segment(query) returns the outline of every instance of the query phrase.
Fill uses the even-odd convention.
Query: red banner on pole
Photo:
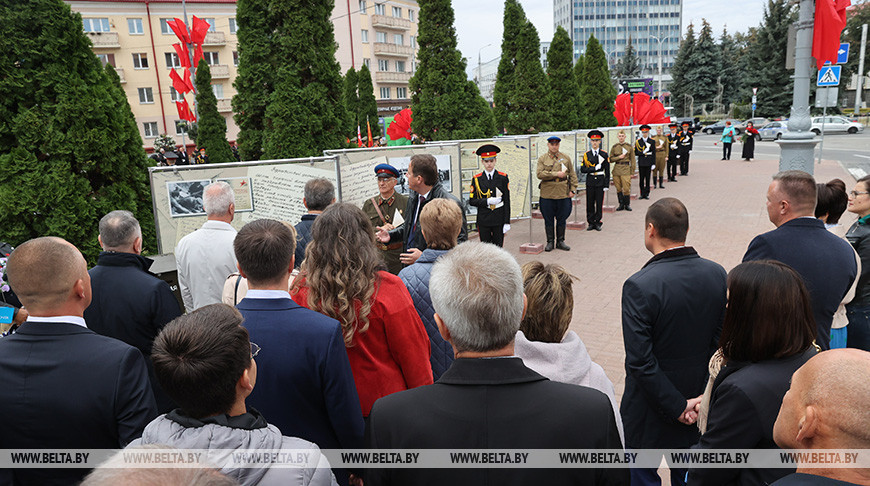
[[[820,70],[826,61],[836,62],[840,45],[840,40],[842,31],[846,25],[846,8],[851,4],[851,0],[816,0],[816,6],[813,33],[812,55],[816,60],[817,66]]]
[[[172,87],[179,93],[183,94],[189,92],[190,90],[186,83],[182,79],[177,73],[174,69],[170,69],[169,75],[172,81]]]
[[[177,18],[173,18],[175,19],[166,22],[181,42],[186,44],[191,42],[190,36],[189,36],[186,24],[181,20]]]
[[[176,43],[172,45],[175,50],[178,57],[183,68],[190,68],[191,66],[190,60],[189,51],[186,45]]]
[[[201,45],[211,25],[206,21],[199,18],[193,15],[192,20],[191,42],[197,45]]]

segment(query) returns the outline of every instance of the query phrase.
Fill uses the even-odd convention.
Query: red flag
[[[371,127],[367,116],[367,122],[368,142],[368,147],[372,147],[373,145],[373,140]]]
[[[666,114],[666,109],[659,99],[653,99],[650,103],[650,107],[647,114],[647,117],[644,123],[651,124],[665,124],[670,123],[670,118]]]
[[[201,45],[211,25],[206,21],[199,18],[193,15],[192,22],[191,42],[196,45]]]
[[[194,52],[193,68],[195,69],[198,68],[199,63],[204,57],[203,53],[202,48],[200,45],[196,45]]]
[[[180,101],[175,102],[179,118],[182,120],[186,120],[184,110]]]
[[[357,139],[358,147],[363,147],[361,132],[360,126],[358,124],[358,130]]]
[[[196,117],[190,109],[187,101],[183,99],[184,100],[176,102],[178,112],[181,119],[191,122],[196,122]]]
[[[816,5],[813,38],[812,55],[816,60],[817,66],[820,70],[826,61],[836,62],[842,31],[846,25],[846,8],[851,4],[851,0],[816,0]]]
[[[411,109],[405,108],[398,113],[394,118],[393,122],[387,127],[387,133],[391,140],[397,140],[403,138],[411,139],[412,134],[411,125],[413,118],[413,114]]]
[[[170,69],[169,75],[172,81],[172,86],[177,92],[182,94],[186,93],[190,91],[189,87],[185,83],[177,73],[174,69]]]
[[[190,63],[190,59],[189,52],[187,46],[176,43],[172,45],[176,52],[180,60],[181,67],[187,68],[191,67]]]
[[[633,98],[632,115],[634,124],[646,124],[647,115],[650,107],[650,97],[645,93],[639,92],[641,93],[635,93]]]
[[[165,22],[173,31],[181,42],[186,44],[191,42],[188,32],[186,24],[181,20],[175,17],[174,20]]]
[[[613,113],[619,126],[627,126],[629,123],[632,109],[631,104],[631,98],[629,93],[622,93],[616,97],[615,104],[615,109]]]
[[[192,92],[196,91],[192,81],[190,68],[186,68],[184,71],[184,81],[185,85],[189,88],[188,91]]]

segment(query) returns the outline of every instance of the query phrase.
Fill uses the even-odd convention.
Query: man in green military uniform
[[[634,146],[626,141],[626,134],[624,130],[620,130],[617,135],[619,141],[610,148],[609,157],[610,162],[614,164],[612,170],[613,179],[619,202],[618,211],[625,210],[632,211],[630,206],[631,184],[631,177],[634,173],[636,169]]]
[[[539,186],[540,190],[539,207],[544,220],[547,242],[545,251],[552,251],[554,247],[568,252],[570,248],[565,242],[565,237],[567,220],[572,210],[572,199],[575,195],[578,184],[576,173],[570,157],[559,151],[561,138],[553,135],[547,139],[549,151],[538,158],[536,174],[540,181]]]
[[[656,130],[656,135],[652,137],[655,143],[656,153],[655,167],[652,172],[652,181],[654,187],[663,188],[664,172],[667,164],[669,152],[669,145],[667,136],[664,130],[664,125],[659,125]]]
[[[408,197],[394,191],[400,171],[388,164],[380,164],[375,167],[375,171],[378,182],[379,195],[365,201],[362,210],[370,219],[374,227],[385,227],[388,231],[403,224],[405,220],[405,210],[407,205]],[[375,243],[381,251],[389,272],[397,275],[403,266],[399,259],[402,249],[402,241],[386,244],[379,242]]]

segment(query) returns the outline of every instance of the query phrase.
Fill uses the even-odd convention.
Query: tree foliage
[[[849,58],[844,70],[849,74],[857,74],[859,65],[862,25],[865,24],[870,24],[870,0],[853,0],[853,8],[847,12],[847,24],[843,32],[843,42],[850,42],[850,48]],[[865,75],[870,69],[870,64],[865,59]],[[870,40],[868,40],[866,52],[870,53]],[[870,33],[867,38],[870,39]]]
[[[449,0],[420,0],[418,32],[418,68],[410,81],[410,89],[412,93],[413,131],[427,140],[445,140],[489,137],[494,134],[492,114],[486,101],[480,94],[476,85],[465,76],[466,64],[457,48],[453,9]]]
[[[638,77],[641,73],[640,59],[635,49],[634,49],[631,37],[629,37],[626,46],[624,56],[617,61],[614,69],[615,71],[614,76],[619,79]]]
[[[693,54],[695,47],[694,25],[690,23],[687,28],[685,37],[681,42],[671,70],[672,81],[669,87],[671,94],[671,103],[677,114],[688,116],[694,115],[689,111],[692,109],[691,102],[687,97],[692,95],[692,88],[687,81],[687,75],[691,68],[689,63],[689,59]]]
[[[719,39],[719,43],[718,47],[720,59],[720,66],[719,70],[720,82],[723,88],[723,97],[722,102],[727,106],[732,103],[737,102],[742,100],[743,89],[742,84],[742,73],[741,69],[742,59],[745,53],[745,46],[741,46],[735,38],[728,34],[726,27]]]
[[[548,101],[549,86],[540,59],[540,40],[537,31],[531,22],[527,21],[517,40],[517,61],[513,83],[509,92],[509,103],[512,108],[505,121],[505,127],[508,134],[518,134],[535,133],[549,130],[550,117]]]
[[[367,134],[366,127],[366,121],[370,123],[372,130],[372,136],[376,138],[381,136],[380,124],[378,124],[377,103],[374,93],[374,89],[370,70],[366,65],[362,65],[358,73],[359,111],[359,123],[364,133]]]
[[[277,75],[276,66],[276,58],[281,56],[275,50],[275,44],[271,35],[279,21],[270,13],[269,2],[258,0],[238,0],[236,11],[239,63],[234,86],[237,92],[232,101],[235,120],[240,130],[237,141],[242,159],[252,161],[261,159],[263,152],[263,137],[266,108],[275,85]]]
[[[577,106],[576,110],[577,114],[576,121],[578,127],[586,127],[587,110],[583,102],[582,92],[585,82],[585,54],[580,54],[575,63],[573,68],[575,81],[577,86]]]
[[[493,95],[494,106],[493,114],[496,127],[500,134],[507,125],[508,121],[517,111],[510,99],[514,83],[520,34],[527,22],[524,10],[517,0],[505,0],[503,27],[503,38],[501,46],[501,53]]]
[[[153,251],[155,242],[151,199],[147,181],[147,167],[153,164],[145,155],[140,134],[116,72],[109,65],[105,70],[92,52],[90,42],[83,32],[81,17],[60,0],[29,0],[26,5],[5,1],[0,6],[0,65],[4,66],[0,82],[0,213],[0,239],[15,245],[39,236],[59,236],[76,245],[90,262],[94,262],[100,249],[97,240],[99,219],[111,210],[125,209],[134,213],[141,223],[146,248]]]
[[[587,43],[585,58],[583,63],[584,75],[581,90],[581,103],[586,111],[583,128],[609,127],[615,126],[617,122],[613,114],[616,90],[612,83],[605,52],[593,34]]]
[[[753,87],[758,87],[756,116],[770,117],[788,115],[793,98],[793,90],[792,71],[785,68],[785,60],[789,25],[795,21],[797,10],[792,2],[785,0],[768,0],[762,22],[751,39],[746,54],[747,65],[752,67],[744,76],[746,82],[744,92]],[[747,93],[751,97],[751,90]]]
[[[683,76],[684,82],[688,84],[692,92],[696,106],[712,103],[719,93],[722,61],[719,47],[714,43],[711,26],[706,20],[702,18],[702,27],[694,48],[688,58],[688,67]]]
[[[547,78],[550,86],[548,103],[551,113],[551,129],[561,131],[579,128],[579,87],[576,80],[572,63],[572,54],[573,48],[571,40],[564,28],[559,26],[556,30],[547,55]]]
[[[200,149],[205,148],[210,163],[224,163],[235,161],[232,151],[226,138],[226,121],[217,108],[217,100],[211,85],[210,69],[205,60],[200,60],[196,73],[195,81],[196,89],[197,131],[196,143]]]
[[[347,124],[345,128],[345,132],[349,138],[356,134],[357,128],[359,124],[359,106],[358,83],[359,85],[358,75],[355,69],[351,66],[344,77],[343,95],[345,108],[347,115]]]

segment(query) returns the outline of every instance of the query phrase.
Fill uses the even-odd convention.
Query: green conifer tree
[[[617,122],[613,114],[616,90],[612,82],[605,54],[597,39],[592,35],[587,43],[584,62],[584,82],[581,89],[581,102],[586,112],[585,122],[586,128],[605,127],[615,126]]]
[[[146,249],[155,251],[151,199],[147,181],[147,166],[153,165],[145,155],[139,131],[114,69],[104,70],[91,49],[91,43],[83,32],[81,17],[60,0],[29,0],[25,2],[0,2],[0,65],[4,66],[0,78],[0,181],[0,240],[16,245],[35,237],[52,235],[64,238],[77,246],[92,264],[100,250],[97,242],[98,220],[110,210],[125,209],[133,212],[141,222]]]
[[[848,62],[844,66],[844,71],[850,74],[857,74],[858,71],[861,43],[862,24],[870,24],[870,0],[853,0],[852,7],[848,12],[847,17],[847,24],[842,34],[842,42],[846,42],[850,43],[850,50]],[[865,59],[865,73],[870,70],[870,65]],[[869,34],[866,48],[870,53],[870,36]],[[863,89],[869,88],[865,85]]]
[[[506,127],[508,134],[522,134],[549,131],[550,113],[547,101],[549,97],[549,86],[540,59],[540,41],[537,31],[531,22],[527,21],[517,40],[518,51],[513,86],[509,94],[510,101],[513,109],[506,120]]]
[[[559,26],[556,30],[547,55],[547,77],[550,85],[548,105],[552,114],[551,119],[552,124],[550,129],[560,131],[571,130],[579,128],[578,112],[579,96],[579,87],[576,81],[572,64],[572,44],[567,32],[563,27]]]
[[[671,94],[670,102],[677,114],[681,116],[692,116],[691,109],[692,105],[688,97],[692,95],[692,87],[688,84],[686,76],[688,70],[690,69],[689,60],[693,53],[695,48],[695,43],[694,26],[690,23],[687,28],[685,38],[682,40],[673,65],[671,69],[672,81],[669,85],[669,90]]]
[[[210,163],[227,163],[235,160],[230,147],[226,139],[226,121],[217,108],[217,100],[212,89],[210,69],[205,60],[201,60],[196,70],[195,82],[196,92],[197,130],[196,144],[200,149],[205,147]]]
[[[358,73],[359,107],[359,123],[364,136],[367,136],[366,122],[368,121],[371,125],[373,138],[377,138],[381,136],[380,124],[378,124],[377,103],[375,96],[371,73],[367,66],[363,64]]]
[[[587,111],[583,102],[582,91],[582,87],[585,82],[585,54],[580,54],[575,63],[574,68],[574,75],[577,86],[577,98],[576,118],[579,128],[586,128],[587,124],[586,119]]]
[[[359,109],[358,80],[357,71],[351,66],[348,70],[344,78],[344,89],[343,94],[345,107],[347,114],[347,125],[345,128],[345,133],[348,138],[353,138],[356,134],[357,127],[359,122]]]
[[[741,59],[744,54],[744,50],[739,47],[733,36],[729,35],[726,27],[719,39],[719,54],[721,63],[719,70],[720,81],[723,87],[723,102],[727,107],[732,103],[738,102],[741,98],[741,92],[742,78],[740,68]]]
[[[722,74],[720,70],[722,66],[720,50],[713,40],[712,29],[706,19],[702,19],[702,27],[695,46],[688,60],[689,67],[684,74],[685,82],[690,85],[696,106],[712,104],[722,89],[721,80]]]
[[[440,140],[484,138],[494,134],[492,113],[486,101],[480,94],[476,85],[465,76],[466,64],[456,46],[456,36],[454,24],[454,12],[449,0],[420,0],[418,32],[418,68],[410,81],[413,117],[412,127],[415,133],[427,140]]]
[[[527,21],[524,11],[518,0],[506,0],[504,9],[503,32],[503,38],[501,46],[501,53],[493,95],[494,106],[493,113],[497,130],[501,133],[507,125],[509,119],[518,111],[512,104],[511,95],[514,83],[520,34]]]
[[[232,101],[235,120],[240,130],[237,141],[242,159],[250,161],[259,160],[263,153],[263,137],[266,108],[275,85],[277,72],[276,63],[277,53],[272,35],[276,28],[277,21],[270,11],[270,2],[259,0],[238,0],[236,13],[239,61],[237,76],[233,84],[237,92]]]
[[[789,26],[796,20],[797,9],[793,3],[787,0],[768,0],[761,23],[747,50],[747,65],[754,67],[745,74],[746,83],[744,89],[748,90],[752,87],[758,87],[756,116],[788,116],[793,98],[793,88],[792,71],[785,68],[785,60]],[[751,96],[750,90],[747,96]]]
[[[617,79],[632,78],[639,76],[641,72],[640,61],[636,51],[633,46],[631,37],[629,36],[623,57],[618,60],[614,69],[614,74]]]

